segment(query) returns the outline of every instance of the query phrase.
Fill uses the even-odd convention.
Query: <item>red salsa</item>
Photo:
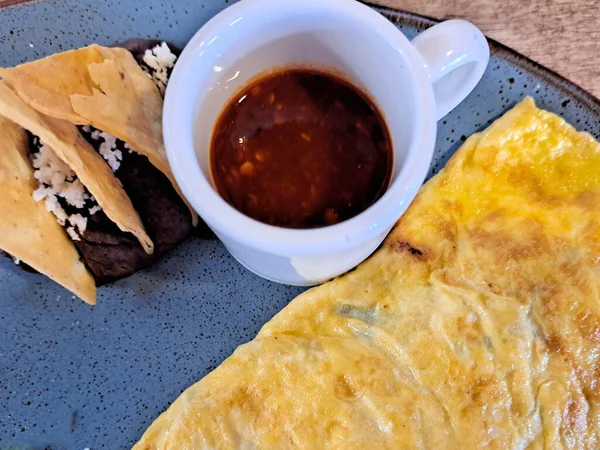
[[[211,146],[211,170],[214,183],[220,195],[242,213],[264,223],[288,228],[314,228],[338,223],[359,214],[375,202],[387,189],[392,171],[393,155],[390,136],[382,116],[370,100],[356,88],[341,79],[326,73],[303,69],[295,69],[270,74],[249,85],[233,98],[221,114],[214,129]]]

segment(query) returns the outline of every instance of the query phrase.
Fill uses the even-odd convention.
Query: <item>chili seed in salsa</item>
[[[357,215],[374,203],[386,190],[391,176],[393,157],[390,135],[381,115],[373,103],[356,88],[338,77],[314,70],[294,69],[268,75],[249,85],[233,98],[218,118],[213,134],[211,146],[211,169],[214,183],[219,194],[235,208],[246,215],[264,223],[287,228],[313,228],[335,224]]]

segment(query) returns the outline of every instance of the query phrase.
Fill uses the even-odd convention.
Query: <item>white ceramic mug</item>
[[[390,22],[372,9],[353,0],[242,0],[220,13],[201,28],[185,48],[177,63],[170,80],[165,99],[163,125],[167,154],[175,176],[185,196],[236,259],[250,270],[267,279],[292,285],[314,285],[332,278],[359,264],[375,250],[414,198],[427,173],[432,157],[436,134],[436,122],[465,98],[481,78],[489,59],[489,49],[486,39],[476,27],[462,20],[444,22],[425,31],[411,42]],[[264,224],[245,216],[223,200],[213,187],[209,161],[210,143],[215,122],[230,99],[253,78],[276,67],[307,66],[331,69],[368,94],[383,114],[392,138],[394,153],[394,167],[389,188],[378,201],[362,213],[341,223],[317,229],[287,229]]]

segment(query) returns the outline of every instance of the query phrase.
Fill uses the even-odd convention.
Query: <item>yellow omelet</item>
[[[263,327],[254,340],[238,348],[222,365],[182,394],[147,430],[135,450],[174,449],[292,448],[367,449],[517,449],[600,448],[600,145],[588,134],[578,132],[554,114],[538,109],[529,97],[485,130],[469,138],[438,175],[427,183],[379,250],[356,270],[301,295]]]

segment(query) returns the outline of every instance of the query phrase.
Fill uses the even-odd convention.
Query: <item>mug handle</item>
[[[486,39],[480,30],[469,22],[464,20],[455,19],[440,23],[426,30],[413,39],[412,43],[421,55],[434,90],[436,106],[436,119],[438,120],[445,116],[467,97],[477,84],[483,75],[489,60],[489,46]]]

